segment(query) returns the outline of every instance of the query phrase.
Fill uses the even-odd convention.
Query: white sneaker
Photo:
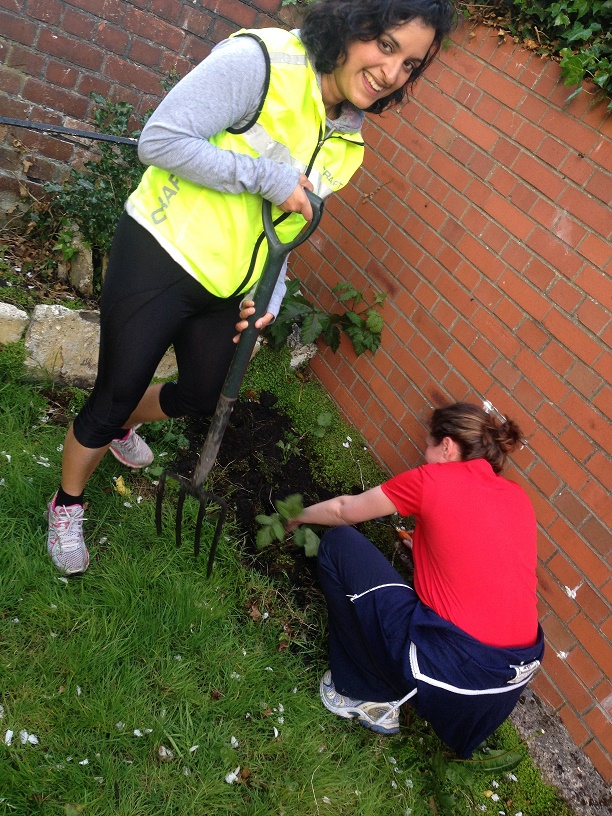
[[[336,691],[332,678],[331,672],[327,669],[322,678],[320,684],[320,695],[323,705],[331,712],[343,718],[356,718],[361,725],[379,734],[391,735],[399,733],[400,729],[399,720],[399,701],[385,702],[370,702],[352,699]]]
[[[55,504],[56,497],[54,497],[47,507],[47,516],[49,524],[47,547],[48,554],[56,568],[65,575],[71,575],[85,572],[89,564],[89,555],[84,540],[82,527],[84,518],[83,507],[79,505],[61,506]]]
[[[149,465],[153,462],[154,456],[153,452],[142,438],[136,433],[134,429],[130,429],[128,435],[123,439],[118,439],[111,441],[110,450],[117,460],[123,464],[132,468],[143,468]]]

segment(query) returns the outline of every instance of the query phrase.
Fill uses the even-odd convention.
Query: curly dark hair
[[[446,436],[450,438],[459,446],[462,461],[484,458],[490,463],[495,473],[500,474],[506,463],[507,455],[522,442],[522,434],[518,424],[505,416],[503,422],[477,405],[459,402],[434,410],[429,423],[429,434],[435,446],[440,444]]]
[[[414,69],[404,85],[393,93],[377,101],[366,110],[377,115],[390,107],[403,102],[409,89],[432,61],[439,51],[445,37],[453,30],[456,20],[456,15],[452,0],[319,0],[309,7],[300,30],[301,39],[312,57],[316,69],[322,73],[331,73],[346,55],[349,44],[355,40],[368,41],[375,40],[386,31],[416,19],[435,29],[434,41],[424,61]]]

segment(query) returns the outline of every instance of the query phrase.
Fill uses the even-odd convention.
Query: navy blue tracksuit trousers
[[[329,623],[329,657],[331,673],[337,690],[355,699],[377,702],[398,700],[417,690],[411,701],[419,715],[430,722],[439,737],[461,757],[466,757],[504,721],[513,709],[524,687],[540,664],[544,649],[543,633],[540,627],[536,645],[524,648],[500,648],[483,644],[421,603],[414,591],[373,544],[351,526],[333,528],[323,536],[318,555],[319,579],[327,602]]]

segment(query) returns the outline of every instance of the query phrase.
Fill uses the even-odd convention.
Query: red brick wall
[[[370,120],[365,136],[370,147],[363,169],[344,193],[329,204],[323,226],[290,267],[323,306],[336,308],[332,285],[345,278],[367,292],[369,285],[386,292],[384,342],[376,355],[356,358],[346,341],[337,355],[323,349],[312,366],[351,422],[363,432],[374,454],[393,472],[418,463],[424,439],[423,421],[432,406],[446,400],[487,400],[520,421],[528,441],[510,475],[526,487],[535,505],[540,525],[540,611],[549,646],[544,668],[533,685],[561,716],[577,744],[583,748],[606,780],[612,779],[611,455],[612,451],[611,274],[612,123],[587,92],[568,104],[557,66],[498,38],[490,28],[461,31],[418,87],[416,98],[402,109]],[[181,74],[206,54],[214,43],[241,25],[267,25],[279,9],[279,0],[211,0],[195,3],[185,0],[0,0],[0,107],[1,115],[82,127],[91,111],[90,91],[134,103],[138,114],[154,106],[161,92],[160,81],[173,66]],[[75,151],[65,140],[16,129],[0,129],[0,196],[18,193],[20,181],[36,192],[40,182],[62,176]]]
[[[175,69],[181,76],[207,55],[213,45],[242,26],[257,27],[278,23],[274,18],[279,7],[279,0],[212,0],[202,3],[191,0],[0,0],[0,116],[86,129],[94,105],[89,94],[96,92],[110,99],[131,102],[138,116],[156,106],[163,91],[160,82]],[[0,125],[0,203],[20,193],[20,182],[37,196],[43,183],[64,178],[68,164],[83,158],[82,150],[66,139]],[[23,172],[23,159],[33,163]]]

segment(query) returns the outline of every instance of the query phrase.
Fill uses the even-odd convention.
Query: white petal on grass
[[[25,730],[21,730],[19,733],[21,744],[25,745],[28,741],[29,733]]]
[[[118,731],[123,731],[125,727],[125,723],[120,721],[116,723],[115,726]]]
[[[190,753],[194,753],[199,747],[199,745],[197,744],[192,746],[191,746],[189,750]]]
[[[268,666],[263,670],[267,671],[272,672],[274,671],[272,667]]]
[[[0,719],[3,719],[4,717],[4,706],[0,705]]]
[[[39,738],[34,734],[29,734],[28,736],[28,740],[27,740],[29,744],[34,745],[39,744]]]
[[[230,740],[230,744],[232,748],[237,748],[239,747],[239,743],[237,739],[233,736],[232,736]]]
[[[277,737],[278,739],[279,733],[279,732],[277,728],[275,727],[273,727],[273,732],[275,740]]]
[[[279,703],[278,710],[280,714],[284,713],[284,707],[282,703]]]
[[[322,798],[322,802],[326,804],[331,804],[331,800],[327,796],[323,796]]]
[[[160,760],[167,761],[171,761],[174,759],[174,755],[172,751],[164,746],[165,745],[160,745],[158,749],[158,756]]]
[[[79,686],[77,686],[76,690],[77,696],[81,696],[82,694],[82,688]]]
[[[277,719],[277,722],[282,725],[284,724],[284,718],[283,716],[279,716]]]
[[[77,764],[84,766],[89,764],[89,760],[86,758],[82,760]]]
[[[235,679],[241,679],[241,675],[236,672],[232,672],[230,675],[230,678]]]
[[[184,768],[183,766],[183,770],[182,772],[184,776],[188,776],[192,773],[191,772],[189,768],[185,766]]]
[[[14,617],[12,620],[12,622],[16,624],[20,622],[18,617]]]
[[[225,781],[227,784],[231,784],[235,783],[238,779],[240,771],[240,765],[234,769],[236,770],[229,773],[225,777]]]
[[[8,729],[5,733],[4,742],[7,746],[10,746],[13,738],[14,733],[12,730]]]
[[[133,505],[129,502],[126,501],[122,504],[127,508],[131,508],[132,506]]]

